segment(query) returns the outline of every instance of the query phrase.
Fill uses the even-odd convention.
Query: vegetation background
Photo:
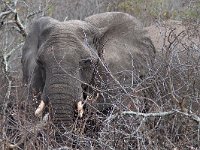
[[[200,72],[199,68],[200,44],[200,0],[93,0],[0,0],[0,102],[0,149],[8,149],[13,146],[16,149],[52,149],[53,145],[50,137],[41,131],[44,139],[38,138],[33,128],[38,119],[33,116],[33,112],[26,107],[28,100],[27,92],[28,88],[22,85],[21,56],[21,51],[29,26],[34,19],[43,16],[50,16],[61,21],[75,19],[82,19],[93,14],[110,11],[119,11],[128,13],[139,19],[143,24],[149,35],[152,39],[158,52],[154,67],[150,69],[149,74],[142,82],[138,82],[132,94],[137,101],[137,111],[134,111],[130,108],[123,108],[123,113],[119,114],[110,114],[105,121],[97,139],[89,137],[84,137],[80,145],[80,149],[86,146],[90,149],[136,149],[140,150],[147,149],[153,149],[196,150],[200,148],[200,92]],[[140,92],[149,93],[144,97]],[[118,103],[118,110],[122,110]],[[38,106],[35,102],[34,107]]]

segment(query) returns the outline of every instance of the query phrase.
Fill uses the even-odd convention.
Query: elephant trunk
[[[81,99],[82,95],[81,83],[75,78],[71,77],[67,77],[66,75],[58,75],[58,74],[51,78],[51,79],[49,83],[51,83],[47,87],[45,92],[49,99],[50,104],[52,108],[52,120],[54,124],[58,130],[58,134],[56,136],[63,133],[71,131],[74,121],[75,103],[76,103]]]

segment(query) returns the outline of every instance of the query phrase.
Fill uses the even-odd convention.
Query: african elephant
[[[150,39],[146,37],[141,25],[134,17],[124,13],[116,12],[108,12],[91,16],[82,21],[76,20],[72,20],[64,22],[60,22],[48,17],[42,17],[34,22],[24,44],[22,57],[23,75],[23,79],[26,83],[30,83],[32,89],[42,92],[42,100],[46,103],[47,98],[52,105],[53,113],[53,120],[55,124],[59,126],[61,131],[61,123],[65,124],[66,129],[70,129],[73,124],[74,110],[74,103],[84,99],[83,93],[89,89],[91,93],[92,86],[96,89],[107,88],[106,83],[120,85],[122,89],[127,90],[123,87],[130,84],[132,88],[133,81],[132,72],[134,71],[136,77],[141,78],[145,75],[155,56],[155,49]],[[113,83],[107,82],[111,77],[113,79]]]

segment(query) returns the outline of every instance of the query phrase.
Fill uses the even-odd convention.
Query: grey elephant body
[[[89,93],[104,90],[107,96],[105,98],[103,92],[101,92],[101,98],[97,103],[111,102],[108,95],[115,95],[115,90],[109,93],[107,88],[113,88],[118,86],[126,91],[126,87],[130,88],[134,86],[134,82],[136,82],[148,72],[148,68],[151,64],[155,55],[155,50],[151,40],[146,37],[139,22],[133,17],[124,13],[102,13],[86,18],[85,21],[71,20],[73,21],[60,22],[48,17],[41,18],[33,24],[32,29],[28,35],[23,48],[22,64],[23,66],[23,75],[24,81],[28,83],[30,82],[32,87],[39,91],[41,90],[43,94],[42,99],[45,100],[47,96],[53,108],[53,112],[52,114],[54,122],[62,130],[60,125],[64,123],[67,129],[70,129],[73,124],[74,110],[74,103],[83,99],[83,92],[88,88],[90,89]]]

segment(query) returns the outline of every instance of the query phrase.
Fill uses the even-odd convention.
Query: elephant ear
[[[23,45],[22,52],[22,59],[21,57],[23,76],[23,83],[28,83],[32,75],[34,75],[39,76],[39,71],[40,73],[38,62],[37,64],[38,52],[40,47],[48,37],[50,33],[51,28],[53,23],[56,23],[57,21],[49,17],[42,17],[33,22],[29,32],[25,40],[24,47]],[[35,73],[34,71],[35,69]]]
[[[143,29],[142,24],[134,17],[125,13],[117,12],[106,12],[108,13],[103,13],[91,16],[85,19],[85,21],[90,23],[98,28],[102,31],[101,33],[100,44],[101,46],[98,51],[102,54],[108,66],[114,74],[115,73],[125,70],[133,69],[139,72],[139,76],[143,76],[148,68],[147,65],[152,63],[155,57],[155,49],[150,39],[144,35],[147,33]],[[131,62],[134,65],[130,65]]]

